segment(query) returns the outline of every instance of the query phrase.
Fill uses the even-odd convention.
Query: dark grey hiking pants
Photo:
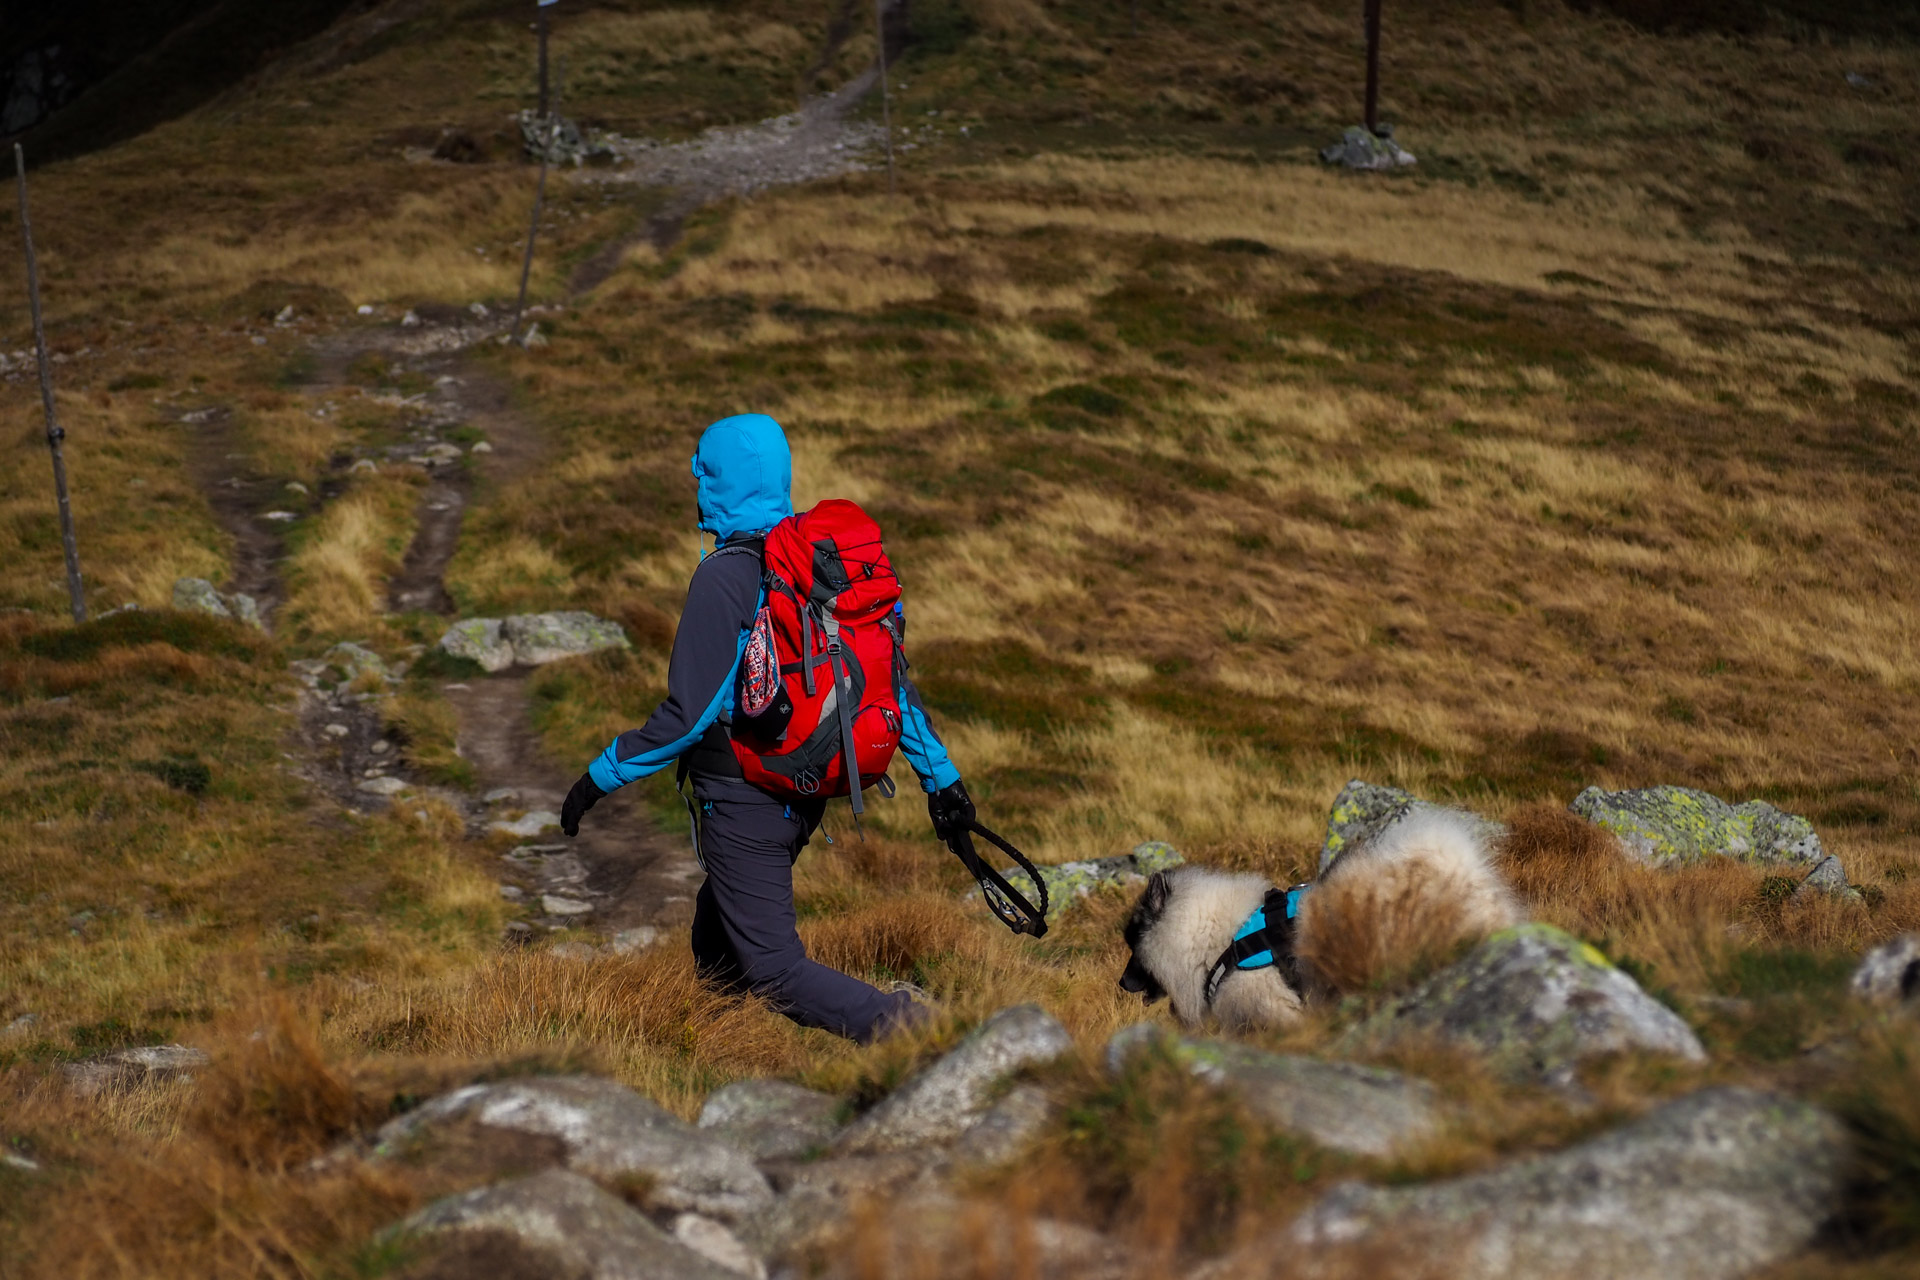
[[[872,986],[808,958],[796,930],[791,868],[819,823],[826,802],[817,800],[788,805],[742,780],[696,777],[693,789],[700,812],[699,841],[707,877],[698,894],[691,942],[697,968],[703,977],[732,989],[752,991],[800,1025],[822,1028],[864,1043],[917,1017],[916,1009],[907,993],[884,994]]]

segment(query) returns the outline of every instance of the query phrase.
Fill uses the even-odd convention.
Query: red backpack
[[[882,778],[900,743],[902,716],[894,676],[902,651],[898,615],[899,583],[883,547],[879,526],[853,501],[829,500],[780,522],[767,534],[763,556],[763,602],[741,660],[731,743],[746,780],[777,794],[798,797],[850,795],[855,814],[863,813],[862,789]]]

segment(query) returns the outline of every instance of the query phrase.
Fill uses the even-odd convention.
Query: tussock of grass
[[[360,639],[377,626],[386,606],[386,581],[398,568],[412,530],[417,478],[388,472],[329,504],[302,545],[294,553],[287,568],[288,598],[280,614],[284,625],[301,638]]]

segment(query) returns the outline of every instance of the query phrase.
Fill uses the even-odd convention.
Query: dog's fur
[[[1474,818],[1453,810],[1422,810],[1407,816],[1371,841],[1342,855],[1300,901],[1293,940],[1300,987],[1289,983],[1280,967],[1230,971],[1217,992],[1212,1011],[1227,1028],[1280,1027],[1299,1019],[1305,996],[1334,996],[1371,987],[1446,956],[1458,946],[1524,919],[1519,901],[1494,867],[1492,854]],[[1126,939],[1133,953],[1121,986],[1152,999],[1164,993],[1181,1023],[1196,1026],[1206,1017],[1205,975],[1273,885],[1258,876],[1187,867],[1154,874],[1127,922]]]

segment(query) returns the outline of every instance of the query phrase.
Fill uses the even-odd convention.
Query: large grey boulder
[[[556,1280],[740,1280],[741,1272],[720,1265],[665,1233],[627,1203],[576,1173],[550,1169],[537,1175],[441,1199],[404,1220],[391,1233],[408,1251],[426,1256],[428,1276],[477,1275],[551,1276]]]
[[[724,1138],[757,1160],[796,1159],[825,1148],[835,1132],[842,1101],[833,1096],[777,1079],[742,1080],[717,1089],[707,1099],[698,1118],[697,1126]]]
[[[195,578],[180,578],[173,584],[170,603],[175,610],[205,613],[213,616],[232,619],[259,630],[266,629],[255,598],[245,594],[221,592],[207,580]]]
[[[950,1151],[954,1165],[985,1167],[1004,1165],[1015,1159],[1044,1132],[1059,1110],[1058,1105],[1045,1089],[1031,1083],[1016,1085],[962,1133]]]
[[[1015,1071],[1053,1061],[1072,1049],[1072,1039],[1064,1027],[1036,1005],[1019,1005],[995,1013],[951,1051],[920,1071],[845,1129],[834,1145],[834,1153],[846,1155],[895,1150],[951,1141],[977,1121],[991,1105],[993,1084]]]
[[[1689,1062],[1705,1062],[1706,1054],[1693,1030],[1674,1012],[1647,995],[1630,976],[1613,966],[1597,949],[1552,926],[1532,922],[1493,934],[1461,960],[1382,1009],[1350,1034],[1349,1047],[1381,1047],[1405,1040],[1435,1036],[1481,1053],[1503,1076],[1567,1082],[1574,1063],[1593,1056],[1628,1051],[1668,1054]]]
[[[591,1177],[609,1180],[641,1175],[651,1180],[650,1203],[661,1208],[696,1212],[732,1221],[764,1209],[773,1199],[771,1188],[746,1154],[711,1133],[696,1129],[625,1086],[599,1077],[567,1076],[511,1080],[465,1087],[442,1096],[388,1123],[377,1133],[375,1156],[393,1158],[415,1153],[430,1156],[436,1139],[467,1142],[491,1129],[507,1144],[517,1135],[551,1141],[565,1167]]]
[[[779,1196],[770,1207],[738,1225],[743,1242],[764,1257],[775,1258],[821,1246],[844,1231],[856,1207],[863,1201],[891,1198],[910,1188],[925,1188],[931,1181],[935,1155],[924,1148],[873,1155],[829,1157],[796,1166]]]
[[[1854,997],[1877,1005],[1910,1007],[1920,992],[1920,933],[1906,933],[1866,953],[1850,980],[1849,989]]]
[[[1689,1095],[1618,1129],[1565,1150],[1471,1177],[1421,1186],[1384,1188],[1352,1183],[1335,1189],[1274,1238],[1249,1247],[1248,1256],[1290,1256],[1305,1275],[1351,1275],[1362,1258],[1368,1275],[1429,1275],[1432,1258],[1446,1257],[1448,1274],[1493,1280],[1579,1276],[1580,1280],[1729,1280],[1788,1256],[1807,1244],[1838,1204],[1848,1153],[1843,1129],[1833,1118],[1795,1099],[1737,1088],[1718,1088]],[[1239,1275],[1228,1265],[1208,1274]]]
[[[1679,786],[1658,786],[1644,789],[1609,792],[1593,786],[1582,791],[1569,806],[1572,812],[1612,832],[1633,856],[1652,866],[1690,865],[1712,856],[1726,856],[1747,862],[1774,865],[1808,874],[1829,858],[1809,821],[1756,799],[1735,806],[1707,792]]]
[[[536,666],[608,648],[629,648],[629,641],[620,625],[582,610],[511,616],[503,622],[504,636],[512,647],[515,661],[523,665]]]
[[[490,618],[475,618],[455,622],[438,642],[440,648],[449,655],[474,661],[489,673],[496,673],[510,667],[514,660],[513,647],[504,637],[502,620]]]
[[[1225,1040],[1176,1038],[1151,1024],[1137,1024],[1118,1033],[1109,1044],[1108,1067],[1117,1073],[1133,1055],[1155,1047],[1199,1077],[1234,1094],[1254,1113],[1278,1129],[1303,1136],[1330,1150],[1372,1157],[1386,1157],[1434,1137],[1441,1130],[1442,1116],[1436,1092],[1429,1082],[1388,1070],[1296,1055],[1275,1054]]]
[[[1352,779],[1338,793],[1330,809],[1318,865],[1319,873],[1324,874],[1339,856],[1372,840],[1410,814],[1421,811],[1436,811],[1441,809],[1398,788]],[[1472,815],[1490,844],[1504,835],[1505,826]]]
[[[1182,864],[1185,858],[1170,844],[1160,841],[1140,843],[1128,854],[1048,865],[1038,865],[1037,869],[1048,890],[1047,920],[1055,923],[1068,907],[1087,896],[1096,888],[1106,884],[1125,886],[1141,884],[1154,872]],[[1021,867],[1002,868],[1002,874],[1011,886],[1037,903],[1038,897],[1030,876]]]

